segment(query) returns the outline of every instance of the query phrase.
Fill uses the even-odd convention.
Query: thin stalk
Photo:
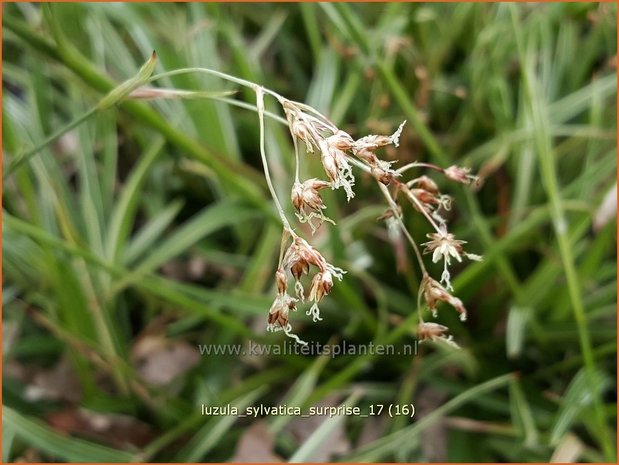
[[[249,88],[255,91],[257,84],[253,82],[225,73],[207,68],[195,67],[189,67],[187,68],[182,68],[157,74],[150,77],[149,81],[152,82],[160,79],[178,75],[194,73],[201,73],[216,76],[220,78]],[[274,97],[279,101],[283,103],[286,99],[278,93],[266,88],[261,87],[263,92]]]
[[[439,234],[442,232],[432,217],[428,214],[426,210],[419,200],[412,192],[408,191],[407,190],[408,197],[415,205],[419,211],[423,214],[430,223]]]
[[[300,172],[300,166],[299,151],[297,138],[293,136],[293,140],[295,156],[295,183],[299,183],[300,181],[299,170]]]
[[[252,111],[257,112],[257,107],[249,103],[237,100],[227,97],[211,97],[212,101],[213,100],[219,101],[227,104]],[[284,125],[288,125],[287,120],[282,117],[271,112],[265,110],[264,114],[270,118]]]
[[[401,167],[396,170],[397,173],[401,174],[410,169],[417,168],[426,168],[435,170],[439,172],[444,173],[444,169],[436,165],[429,163],[416,162],[412,162],[410,163],[405,165]]]
[[[424,320],[422,314],[421,298],[422,294],[422,290],[424,282],[428,276],[429,275],[425,272],[421,281],[417,296],[417,310],[419,319],[419,323],[424,323]]]
[[[559,192],[557,177],[553,161],[550,156],[546,156],[540,153],[540,164],[542,175],[551,206],[551,214],[553,218],[553,224],[568,287],[569,294],[575,319],[577,324],[580,345],[589,381],[593,387],[596,369],[591,340],[587,327],[587,321],[583,304],[581,291],[574,262],[573,252],[567,234],[567,225]],[[610,435],[607,429],[606,415],[600,393],[592,389],[594,396],[594,410],[598,421],[601,434],[600,440],[607,460],[615,463],[615,452],[610,439]]]
[[[427,270],[423,261],[421,253],[416,242],[412,237],[403,222],[402,218],[400,214],[398,214],[397,206],[391,195],[389,191],[385,185],[379,182],[377,182],[380,188],[388,203],[393,211],[396,218],[401,229],[407,238],[413,249],[415,253],[421,269],[424,275],[427,274]]]
[[[457,395],[438,407],[422,418],[414,422],[403,429],[390,434],[361,447],[344,459],[349,462],[376,462],[392,453],[394,449],[408,451],[414,443],[412,439],[416,438],[421,432],[456,409],[470,401],[474,401],[484,397],[487,393],[507,385],[515,375],[508,373],[476,385]]]
[[[260,137],[260,152],[266,180],[268,187],[277,209],[284,228],[286,230],[294,237],[297,237],[287,219],[283,209],[279,200],[272,182],[265,150],[265,139],[264,116],[264,88],[254,84],[252,88],[253,88],[256,94],[256,98],[259,121]]]

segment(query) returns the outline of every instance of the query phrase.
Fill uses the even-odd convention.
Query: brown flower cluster
[[[472,260],[481,260],[479,256],[465,252],[463,246],[466,242],[455,238],[448,230],[443,214],[451,209],[451,197],[441,193],[436,182],[425,174],[406,182],[401,181],[402,174],[410,168],[425,168],[439,172],[450,180],[465,184],[476,183],[477,179],[468,169],[453,165],[445,169],[427,163],[413,163],[397,170],[392,168],[392,163],[378,157],[377,151],[390,144],[397,147],[405,122],[391,135],[369,135],[356,139],[336,126],[324,116],[310,106],[278,97],[283,108],[294,143],[296,160],[296,172],[291,191],[291,201],[300,222],[309,224],[313,234],[325,221],[336,224],[324,214],[326,207],[320,192],[327,188],[344,190],[348,201],[354,197],[355,178],[352,167],[356,167],[372,175],[379,185],[389,204],[389,211],[380,218],[388,221],[389,237],[406,237],[414,249],[423,273],[419,296],[435,317],[438,313],[438,304],[442,302],[452,306],[460,315],[461,320],[465,321],[467,313],[461,300],[451,294],[452,289],[449,268],[453,260],[461,262],[463,257]],[[268,329],[274,331],[282,330],[302,343],[292,332],[288,317],[290,310],[296,310],[296,302],[309,300],[311,305],[307,313],[316,322],[322,320],[318,304],[333,288],[334,279],[341,280],[345,272],[327,262],[324,256],[293,231],[281,210],[284,226],[284,245],[276,277],[278,293],[269,312]],[[429,241],[422,244],[425,248],[423,254],[432,254],[432,263],[443,262],[443,270],[440,282],[430,277],[422,260],[419,247],[404,225],[402,218],[401,198],[405,200],[426,218],[433,231],[427,235]],[[311,178],[304,181],[300,179],[300,146],[309,154],[319,154],[326,179]],[[457,347],[450,336],[446,336],[447,327],[436,323],[424,323],[420,309],[418,336],[420,340],[441,340]],[[302,283],[303,275],[312,275],[308,293]],[[288,295],[288,281],[291,277],[294,281],[295,297]],[[293,242],[287,246],[289,237]]]
[[[312,221],[316,217],[319,221],[319,226],[325,221],[335,224],[333,221],[324,215],[323,211],[326,207],[319,193],[319,191],[332,185],[328,182],[316,178],[312,178],[302,183],[296,181],[293,186],[291,194],[292,203],[296,211],[297,218],[302,222],[307,222],[314,233],[317,228]]]
[[[296,302],[306,300],[306,292],[301,282],[303,275],[309,275],[311,271],[315,270],[310,286],[308,299],[312,304],[306,314],[311,315],[314,322],[321,321],[319,304],[323,297],[329,294],[333,287],[333,278],[341,280],[345,271],[328,263],[324,257],[314,248],[299,236],[295,234],[290,245],[284,253],[281,263],[275,275],[278,293],[269,313],[267,329],[273,331],[283,330],[287,333],[291,332],[287,318],[289,310],[296,310]],[[295,288],[296,298],[291,297],[288,293],[288,281],[290,275],[295,282]]]

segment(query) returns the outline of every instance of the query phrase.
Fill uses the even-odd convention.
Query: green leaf
[[[135,270],[118,282],[114,288],[116,292],[133,283],[188,249],[204,237],[221,228],[237,224],[257,215],[258,212],[230,201],[223,201],[215,205],[208,207],[184,224],[167,239],[163,242],[137,266]]]
[[[512,419],[512,423],[518,428],[525,439],[526,446],[534,446],[538,444],[538,432],[530,406],[527,401],[525,394],[521,388],[519,380],[514,378],[510,383],[510,403]]]
[[[40,450],[55,459],[65,460],[71,462],[81,462],[118,463],[135,462],[137,458],[134,454],[117,450],[79,439],[60,435],[39,421],[28,418],[8,407],[2,406],[2,412],[3,428],[12,429],[19,438],[27,444]]]
[[[123,260],[125,264],[129,265],[142,256],[156,241],[160,239],[160,235],[168,228],[185,203],[181,200],[172,202],[144,225],[131,239],[127,245]]]
[[[141,188],[145,180],[146,175],[159,155],[164,144],[164,139],[158,136],[149,146],[131,173],[126,183],[119,200],[115,203],[107,233],[107,258],[116,264],[120,261],[120,257],[124,249],[125,243],[132,227],[139,200],[142,193]]]
[[[302,407],[306,402],[314,390],[320,374],[328,362],[330,358],[326,355],[317,358],[313,363],[306,371],[302,373],[286,394],[280,403],[293,407]],[[292,416],[284,415],[274,417],[269,429],[274,436],[289,422],[295,418]]]
[[[397,447],[404,451],[408,450],[407,446],[413,443],[420,433],[444,416],[469,401],[477,398],[490,391],[500,388],[507,384],[513,375],[507,374],[490,380],[472,387],[448,401],[411,425],[403,429],[383,437],[359,449],[344,459],[348,462],[373,462],[389,456]]]
[[[310,435],[289,460],[290,463],[298,463],[310,461],[314,455],[316,450],[321,448],[324,443],[328,440],[330,436],[338,426],[348,418],[344,415],[338,415],[330,417],[326,420]],[[354,407],[358,402],[362,396],[362,391],[355,391],[343,402],[339,405],[342,406]]]
[[[523,308],[516,306],[512,306],[509,311],[507,322],[506,335],[506,347],[508,358],[514,358],[519,356],[523,346],[526,330],[527,323],[530,315],[531,309],[529,308]]]
[[[2,435],[2,462],[7,464],[10,460],[13,443],[15,436],[15,430],[12,426],[7,423],[3,422]]]
[[[558,444],[561,438],[565,435],[578,419],[579,415],[588,407],[592,405],[595,396],[601,396],[611,382],[605,375],[598,371],[595,372],[593,388],[593,392],[589,381],[586,368],[582,367],[574,377],[570,383],[563,397],[561,405],[554,423],[550,437],[550,443],[554,445]]]
[[[179,462],[198,462],[204,460],[206,454],[218,444],[232,426],[239,418],[233,415],[216,416],[206,422],[196,433],[191,440],[175,458],[174,461]],[[248,406],[252,404],[266,390],[266,386],[262,386],[241,397],[230,403],[230,405],[236,407],[241,412]]]

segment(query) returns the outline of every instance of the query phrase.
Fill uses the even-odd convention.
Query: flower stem
[[[407,164],[397,169],[396,172],[401,174],[410,169],[417,168],[426,168],[435,170],[442,173],[446,170],[436,165],[428,163],[417,162],[413,162],[408,164]]]
[[[149,80],[151,82],[164,78],[178,75],[196,73],[200,73],[212,75],[249,88],[255,91],[257,87],[261,88],[263,93],[269,94],[277,99],[282,104],[286,99],[278,93],[260,86],[253,82],[243,79],[218,71],[207,68],[193,67],[182,68],[158,74],[152,76]]]
[[[415,241],[412,237],[404,224],[400,215],[398,212],[398,208],[388,189],[383,183],[377,182],[387,201],[394,213],[394,215],[401,229],[407,238],[412,247],[414,251],[422,272],[424,275],[428,273],[427,272],[425,265],[423,261],[421,253],[418,246]]]
[[[299,151],[297,138],[293,136],[293,140],[295,156],[295,183],[299,183],[300,181],[299,173],[300,169],[300,166]]]
[[[405,186],[407,197],[414,203],[417,208],[426,218],[438,233],[441,233],[441,230],[432,217],[428,213],[425,208],[416,196]]]
[[[266,180],[268,187],[277,209],[281,220],[285,230],[289,232],[293,237],[296,236],[286,217],[281,204],[278,198],[272,182],[265,150],[265,139],[264,116],[264,88],[260,86],[253,84],[252,87],[256,94],[256,104],[258,112],[260,135],[260,152]]]

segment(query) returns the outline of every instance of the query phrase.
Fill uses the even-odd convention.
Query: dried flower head
[[[441,278],[441,282],[444,282],[448,289],[453,290],[450,280],[450,274],[448,268],[451,263],[451,257],[455,258],[458,262],[462,262],[462,256],[475,261],[479,261],[483,258],[477,255],[464,252],[462,246],[467,241],[457,240],[453,234],[447,232],[443,224],[439,232],[427,234],[427,237],[432,240],[422,244],[426,247],[423,253],[432,253],[432,260],[435,264],[442,259],[444,262],[444,269]]]
[[[354,142],[352,149],[355,154],[363,149],[374,151],[379,148],[392,144],[397,148],[399,145],[399,139],[406,121],[403,121],[395,132],[391,136],[379,135],[369,135],[361,138]]]
[[[470,184],[472,183],[477,184],[479,181],[479,177],[474,175],[470,175],[470,168],[460,167],[453,165],[444,170],[445,176],[451,180],[465,184]]]
[[[282,262],[282,268],[290,271],[295,281],[295,291],[298,298],[304,301],[305,299],[303,287],[300,281],[302,274],[309,274],[310,265],[318,266],[320,262],[319,254],[305,241],[297,236],[285,253]]]
[[[321,320],[318,304],[325,295],[329,294],[333,286],[333,276],[341,281],[344,271],[328,263],[320,253],[299,236],[295,236],[293,242],[286,251],[282,260],[282,264],[276,273],[276,277],[279,293],[274,302],[269,313],[267,328],[272,331],[283,329],[288,336],[295,338],[299,342],[303,342],[291,332],[291,327],[288,322],[288,310],[296,310],[297,299],[290,297],[286,292],[286,283],[285,270],[289,270],[295,280],[295,289],[298,298],[304,301],[305,293],[299,278],[304,274],[309,273],[310,265],[319,268],[312,280],[309,296],[312,305],[306,313],[312,315],[314,323]]]
[[[399,138],[404,125],[407,121],[404,121],[393,135],[389,136],[379,135],[371,135],[363,137],[354,142],[352,149],[353,154],[366,163],[375,179],[383,184],[388,185],[396,178],[401,175],[390,167],[395,162],[388,162],[377,157],[374,151],[386,145],[393,144],[397,147],[399,143]]]
[[[325,221],[335,224],[332,220],[324,215],[323,211],[326,207],[323,202],[322,198],[320,197],[319,190],[330,187],[330,183],[316,178],[312,178],[302,183],[298,182],[294,183],[291,194],[292,203],[295,208],[298,219],[303,223],[308,223],[312,230],[312,234]],[[314,225],[313,220],[318,219],[318,226]]]
[[[444,333],[449,329],[446,326],[435,323],[422,322],[418,325],[417,332],[418,341],[422,342],[425,340],[438,341],[442,341],[456,348],[460,348],[453,340],[453,336],[451,335],[448,336]]]
[[[370,167],[377,166],[379,162],[378,157],[374,153],[374,152],[367,148],[355,149],[353,147],[353,152],[355,156],[356,156],[364,162]]]
[[[312,281],[310,290],[309,299],[313,303],[310,309],[306,312],[308,315],[312,315],[314,322],[322,320],[320,316],[320,311],[318,305],[323,296],[329,294],[333,286],[333,281],[331,271],[326,270],[316,274]]]
[[[320,301],[323,296],[329,293],[333,285],[333,277],[341,280],[345,271],[328,263],[324,257],[319,252],[300,237],[296,236],[292,243],[286,251],[282,260],[282,268],[290,271],[295,280],[295,290],[299,299],[305,301],[305,293],[302,285],[300,279],[303,274],[308,274],[310,270],[310,265],[314,266],[318,268],[317,274],[313,277],[309,299],[316,304]]]
[[[331,183],[332,189],[344,188],[349,202],[354,196],[354,192],[352,188],[355,184],[355,180],[350,163],[349,163],[345,152],[332,145],[329,145],[326,140],[320,140],[319,145],[321,152],[321,159],[323,167]]]
[[[309,298],[311,302],[312,301],[317,303],[321,300],[323,296],[329,294],[333,286],[332,274],[328,271],[323,271],[325,272],[320,272],[315,275],[312,281]]]
[[[292,275],[297,282],[297,284],[301,284],[298,281],[300,280],[302,275],[309,273],[309,262],[301,259],[293,263],[290,267],[290,271]]]
[[[285,330],[289,327],[288,316],[290,310],[296,311],[296,304],[297,300],[286,293],[278,294],[273,303],[269,311],[268,318],[268,323],[267,330],[272,331]]]
[[[388,164],[387,166],[371,166],[371,174],[380,182],[385,185],[389,185],[398,175],[396,172],[389,168]],[[384,165],[386,162],[382,160],[378,160]]]
[[[316,141],[310,129],[310,126],[305,122],[299,119],[294,119],[290,125],[290,129],[291,133],[295,138],[303,140],[306,146],[307,151],[313,153],[313,148],[316,144]]]
[[[410,181],[407,185],[410,187],[414,186],[427,192],[435,195],[439,195],[440,193],[439,189],[435,181],[425,175],[423,175]]]
[[[407,191],[408,194],[416,197],[429,213],[433,213],[440,208],[449,211],[451,208],[451,204],[452,200],[450,196],[430,191],[420,188],[415,188]],[[444,219],[440,218],[440,223],[445,223]]]
[[[467,317],[467,312],[461,300],[452,295],[437,281],[426,274],[422,280],[421,291],[426,302],[434,317],[437,317],[437,304],[440,302],[445,302],[452,306],[460,315],[460,320],[465,321]]]
[[[449,233],[443,228],[440,232],[427,234],[427,237],[432,240],[422,244],[426,247],[425,253],[429,253],[432,252],[432,260],[435,264],[442,259],[449,265],[451,262],[451,257],[455,258],[458,262],[462,261],[461,255],[463,251],[462,245],[467,241],[457,240],[453,234]]]
[[[349,134],[339,129],[336,133],[330,136],[325,139],[328,145],[342,151],[347,151],[352,149],[354,143],[354,140]]]

